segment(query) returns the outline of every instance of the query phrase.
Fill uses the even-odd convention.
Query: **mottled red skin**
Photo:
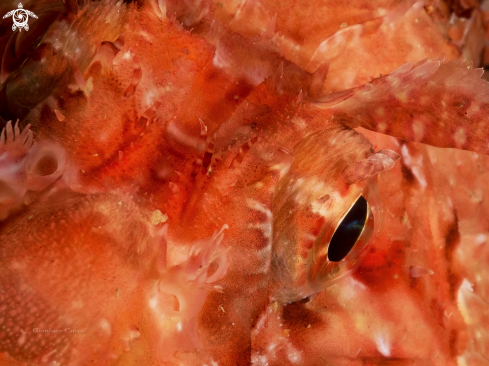
[[[483,337],[475,337],[487,323],[487,230],[487,158],[467,151],[442,150],[415,142],[407,142],[359,128],[373,145],[349,129],[360,126],[408,140],[487,153],[486,100],[488,86],[477,79],[476,71],[453,72],[452,64],[423,63],[441,72],[416,75],[424,82],[438,81],[430,89],[421,87],[405,65],[404,83],[410,103],[395,101],[396,87],[389,87],[392,75],[362,84],[405,63],[445,55],[449,60],[469,48],[477,54],[477,42],[455,47],[444,37],[448,9],[442,3],[425,8],[396,8],[397,2],[386,3],[386,12],[398,23],[388,38],[382,20],[361,2],[333,5],[313,2],[275,5],[274,1],[244,8],[238,18],[231,3],[199,3],[208,13],[196,13],[192,3],[180,7],[169,1],[167,10],[195,30],[191,33],[161,13],[156,2],[120,7],[121,14],[107,15],[112,7],[98,8],[97,17],[109,20],[100,32],[88,32],[90,15],[75,12],[72,1],[65,19],[75,22],[78,35],[68,35],[64,52],[53,52],[53,40],[63,34],[63,24],[56,23],[24,67],[30,74],[14,74],[6,81],[12,96],[3,101],[11,113],[17,110],[12,98],[39,81],[42,86],[50,85],[49,98],[26,97],[33,105],[22,124],[31,123],[37,140],[53,139],[66,150],[68,161],[65,175],[0,224],[0,326],[0,365],[40,364],[46,361],[77,365],[194,365],[198,364],[243,365],[333,364],[338,365],[455,365],[458,356],[473,364],[487,356]],[[329,215],[339,219],[368,182],[347,183],[342,170],[382,149],[392,149],[403,157],[392,170],[380,173],[378,179],[382,213],[378,238],[357,271],[311,298],[280,297],[280,289],[303,281],[301,268],[273,266],[277,257],[306,260],[315,238],[330,217],[317,214],[325,204]],[[340,48],[309,61],[320,42],[337,31],[343,22],[359,24],[360,37],[347,53]],[[229,268],[217,282],[205,282],[218,267],[199,258],[198,248],[224,247]],[[320,148],[343,136],[332,156],[326,152],[311,160],[300,142],[313,133]],[[433,108],[442,90],[450,101],[464,100],[462,107],[452,106],[446,118]],[[33,327],[67,328],[87,328],[86,334],[31,334]],[[125,37],[120,51],[112,47],[114,59],[96,53],[101,41],[116,44],[122,32]],[[422,119],[423,134],[416,135],[407,116],[415,111]],[[481,107],[468,117],[459,113],[466,101]],[[300,180],[298,200],[290,199],[286,189]],[[346,91],[314,102],[309,98],[328,91]],[[356,61],[361,50],[371,50],[361,68]],[[468,132],[465,142],[453,135],[460,126]],[[65,65],[54,73],[55,84],[46,65]],[[423,46],[411,54],[411,41],[416,38]],[[200,282],[194,279],[202,267],[209,271]],[[212,236],[225,225],[229,226],[220,240]],[[319,14],[326,8],[333,21],[325,22]],[[374,97],[364,101],[362,92],[372,89]],[[295,51],[286,45],[289,39],[301,45]],[[387,111],[383,119],[375,116],[380,106]],[[167,221],[158,219],[155,209],[167,214]],[[275,12],[275,28],[266,27]],[[462,284],[474,283],[473,294]],[[325,62],[331,65],[311,75]],[[84,51],[76,57],[76,44]],[[273,37],[278,29],[285,37]],[[326,192],[335,198],[328,203]]]
[[[486,118],[488,108],[487,101],[486,82],[480,79],[483,72],[481,69],[473,70],[470,63],[458,60],[442,64],[438,61],[429,61],[411,65],[407,64],[385,77],[377,79],[355,90],[351,90],[336,100],[330,95],[323,104],[320,100],[316,105],[338,112],[335,118],[352,127],[359,126],[407,140],[421,142],[440,147],[453,147],[489,154],[489,147],[486,136],[489,130]],[[463,85],[458,85],[456,80],[464,80]]]

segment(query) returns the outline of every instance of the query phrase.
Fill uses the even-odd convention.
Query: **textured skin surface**
[[[475,1],[379,2],[374,8],[369,1],[140,1],[25,1],[23,5],[39,15],[26,34],[1,32],[0,127],[6,127],[0,141],[0,365],[393,365],[484,365],[489,361],[488,202],[486,198],[489,177],[487,107],[489,86],[475,69],[482,57],[485,9]],[[328,243],[340,221],[361,193],[367,198],[371,212],[367,228],[345,260],[336,264],[327,260]],[[15,3],[5,1],[0,7],[6,13]],[[3,122],[18,117],[20,128]],[[1,30],[10,29],[4,19]]]
[[[325,102],[319,101],[316,105],[337,112],[336,118],[353,127],[359,126],[407,140],[420,142],[440,147],[451,147],[455,144],[457,148],[475,151],[484,154],[488,154],[489,148],[486,137],[489,129],[485,118],[487,106],[486,82],[480,79],[483,72],[481,69],[473,70],[470,63],[457,60],[442,64],[440,61],[423,61],[416,65],[406,64],[385,77],[377,79],[357,89],[341,92],[339,98],[335,100],[334,95],[328,95]]]

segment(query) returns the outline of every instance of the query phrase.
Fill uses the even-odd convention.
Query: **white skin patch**
[[[268,365],[268,360],[267,356],[258,354],[258,352],[255,352],[251,357],[251,361],[252,365],[257,366],[262,366]]]
[[[454,138],[457,148],[461,148],[465,143],[467,138],[466,131],[466,129],[462,127],[461,127],[459,128],[458,128],[454,135]]]
[[[150,308],[155,309],[158,303],[158,301],[156,297],[154,297],[149,300],[149,304]]]
[[[104,330],[107,334],[111,334],[111,327],[109,323],[106,319],[101,319],[100,323],[99,324],[103,331]]]
[[[269,220],[272,216],[272,212],[266,206],[266,205],[258,201],[251,199],[247,199],[247,206],[252,209],[260,212],[265,214]]]
[[[421,121],[417,120],[415,120],[412,126],[415,137],[415,141],[421,141],[424,135],[424,125]]]
[[[17,342],[18,346],[20,346],[24,345],[24,344],[26,340],[26,333],[25,331],[21,329],[20,332],[21,330],[21,336],[19,338]]]
[[[255,253],[256,255],[263,264],[262,268],[258,269],[256,273],[265,273],[269,270],[271,254],[272,234],[272,214],[271,210],[266,207],[266,205],[258,201],[251,199],[247,199],[247,206],[252,209],[265,214],[267,218],[265,222],[253,223],[248,224],[248,228],[260,230],[267,242],[267,245],[262,249]]]
[[[399,141],[398,139],[394,137],[390,137],[390,139],[395,146],[399,146],[400,144],[399,145]]]
[[[226,58],[225,51],[221,48],[217,47],[212,61],[213,66],[215,66],[217,68],[224,68],[229,67],[229,63],[228,63]]]
[[[279,173],[279,179],[286,175],[289,170],[291,165],[290,162],[285,162],[287,163],[282,163],[276,164],[270,167],[269,170],[272,171],[278,171]]]
[[[412,168],[412,171],[414,175],[417,179],[423,189],[424,189],[427,187],[427,183],[423,172],[422,171],[420,167],[416,166]]]
[[[291,122],[297,127],[301,130],[303,130],[306,126],[307,128],[307,122],[302,118],[298,117],[294,117]]]
[[[399,101],[404,104],[407,103],[408,99],[407,97],[407,93],[405,92],[400,92],[402,93],[398,93],[396,96]]]
[[[148,91],[146,95],[145,96],[145,105],[148,106],[148,107],[152,105],[154,100],[157,95],[156,91]]]
[[[297,364],[301,362],[301,352],[299,351],[289,343],[287,345],[287,354],[288,360],[292,363]]]
[[[403,145],[401,148],[401,153],[404,161],[407,166],[410,166],[411,164],[411,156],[409,153],[408,149],[406,145]]]
[[[486,235],[484,234],[478,234],[475,239],[475,244],[479,245],[485,243],[486,239]]]
[[[471,283],[466,279],[464,279],[461,284],[458,291],[457,296],[457,304],[461,314],[464,319],[465,323],[470,325],[474,324],[474,319],[471,313],[469,303],[474,300],[475,295],[473,292],[473,288]]]
[[[152,41],[152,38],[147,32],[141,31],[139,33],[142,37],[143,38],[147,41],[150,42]]]
[[[409,152],[407,145],[403,145],[401,148],[401,153],[403,160],[406,165],[407,166],[411,168],[415,166],[422,167],[423,165],[423,158],[421,154],[417,157],[412,156]]]
[[[377,350],[383,355],[387,357],[389,357],[391,353],[391,347],[388,336],[385,334],[380,334],[376,335],[375,340],[377,346]]]
[[[354,301],[359,298],[360,295],[367,289],[365,285],[352,277],[348,275],[343,281],[344,285],[341,291],[341,297],[343,301],[348,302]]]

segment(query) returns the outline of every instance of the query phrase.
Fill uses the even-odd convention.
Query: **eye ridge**
[[[356,243],[363,231],[367,220],[368,206],[366,199],[362,196],[360,196],[350,209],[338,226],[330,241],[328,248],[328,260],[332,262],[340,262],[347,256]]]

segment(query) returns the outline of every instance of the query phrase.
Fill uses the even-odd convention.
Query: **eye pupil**
[[[333,235],[328,248],[328,259],[332,262],[339,262],[345,258],[353,247],[361,234],[365,224],[367,217],[368,204],[364,197],[361,195],[343,219]]]

